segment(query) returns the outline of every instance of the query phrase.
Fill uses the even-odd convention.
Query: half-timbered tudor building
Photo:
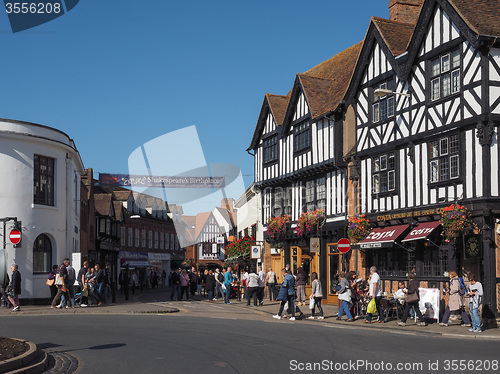
[[[275,257],[271,263],[276,273],[281,274],[280,268],[289,262],[294,273],[301,265],[309,275],[315,270],[329,295],[334,298],[330,285],[338,272],[340,258],[333,243],[345,235],[346,221],[347,191],[346,166],[343,160],[343,115],[340,110],[362,43],[358,43],[308,71],[297,75],[292,90],[285,96],[266,94],[249,149],[254,154],[255,166],[255,187],[261,191],[262,201],[262,223],[267,223],[271,217],[290,216],[292,226],[278,237],[265,236],[271,243],[271,252]],[[324,225],[300,236],[294,233],[293,229],[302,212],[311,212],[317,209],[324,210],[326,217]],[[319,246],[311,246],[310,237],[319,237]]]
[[[355,112],[355,120],[345,125],[356,137],[356,149],[351,155],[351,178],[358,192],[352,196],[356,214],[364,214],[376,227],[360,245],[359,253],[365,258],[366,269],[371,265],[377,266],[387,292],[397,280],[405,279],[409,271],[416,269],[422,287],[444,287],[449,280],[447,271],[456,270],[464,275],[475,273],[480,277],[485,291],[483,313],[500,311],[499,239],[497,234],[500,211],[498,127],[500,121],[500,1],[493,0],[390,0],[390,20],[372,18],[346,98],[346,106]],[[450,243],[444,242],[439,224],[442,210],[453,203],[464,205],[470,212],[479,229],[475,234],[463,235]],[[257,148],[256,169],[261,185],[267,186],[277,175],[265,170],[265,141],[272,135],[273,127],[268,125],[262,133],[261,148]],[[295,156],[291,165],[299,165]]]

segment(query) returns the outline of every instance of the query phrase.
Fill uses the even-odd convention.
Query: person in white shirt
[[[274,298],[275,298],[274,293],[276,282],[276,275],[274,271],[272,271],[272,268],[269,268],[269,270],[266,276],[266,280],[265,278],[268,287],[269,299],[271,301],[275,301]]]
[[[470,304],[469,303],[470,309],[470,314],[472,321],[472,326],[469,331],[478,333],[482,332],[481,327],[481,322],[479,314],[479,307],[482,303],[483,289],[482,284],[477,280],[475,275],[471,274],[469,277],[471,284],[469,288]]]
[[[383,316],[381,304],[382,295],[381,292],[381,284],[380,277],[377,272],[377,268],[373,265],[370,269],[369,295],[373,299],[375,299],[376,307],[377,311],[379,315],[379,323],[388,322],[383,320]],[[365,323],[371,323],[372,315],[373,314],[367,313]]]

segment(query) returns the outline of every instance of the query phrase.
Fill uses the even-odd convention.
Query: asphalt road
[[[266,318],[260,320],[246,319],[243,314],[235,318],[227,314],[203,316],[179,313],[163,315],[78,315],[70,314],[35,316],[25,315],[4,316],[0,319],[1,335],[20,338],[32,341],[48,351],[60,353],[78,360],[79,373],[219,373],[277,373],[300,372],[368,373],[453,373],[500,372],[498,365],[500,346],[499,341],[465,340],[424,336],[413,336],[381,331],[323,324],[317,322],[277,320]],[[468,370],[460,370],[460,365],[465,365]],[[203,307],[198,302],[197,308]]]

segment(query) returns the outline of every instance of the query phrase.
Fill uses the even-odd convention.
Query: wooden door
[[[309,247],[297,247],[291,247],[291,256],[292,262],[291,267],[293,274],[296,274],[299,267],[303,268],[307,276],[306,291],[306,296],[309,296],[311,293],[311,274],[315,272],[319,275],[319,253],[310,252]]]

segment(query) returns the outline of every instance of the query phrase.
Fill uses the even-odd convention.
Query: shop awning
[[[413,240],[424,239],[428,237],[440,224],[440,221],[433,221],[431,222],[427,222],[419,223],[416,227],[412,229],[408,235],[402,240],[404,242]]]
[[[390,226],[381,228],[377,228],[373,229],[367,237],[363,241],[359,243],[361,248],[373,248],[382,247],[383,244],[390,244],[400,237],[405,230],[410,226],[408,225],[398,225],[396,226]]]
[[[141,261],[127,260],[123,260],[122,258],[122,261],[121,266],[124,266],[128,265],[131,267],[150,267],[152,266],[151,262],[147,261]]]

